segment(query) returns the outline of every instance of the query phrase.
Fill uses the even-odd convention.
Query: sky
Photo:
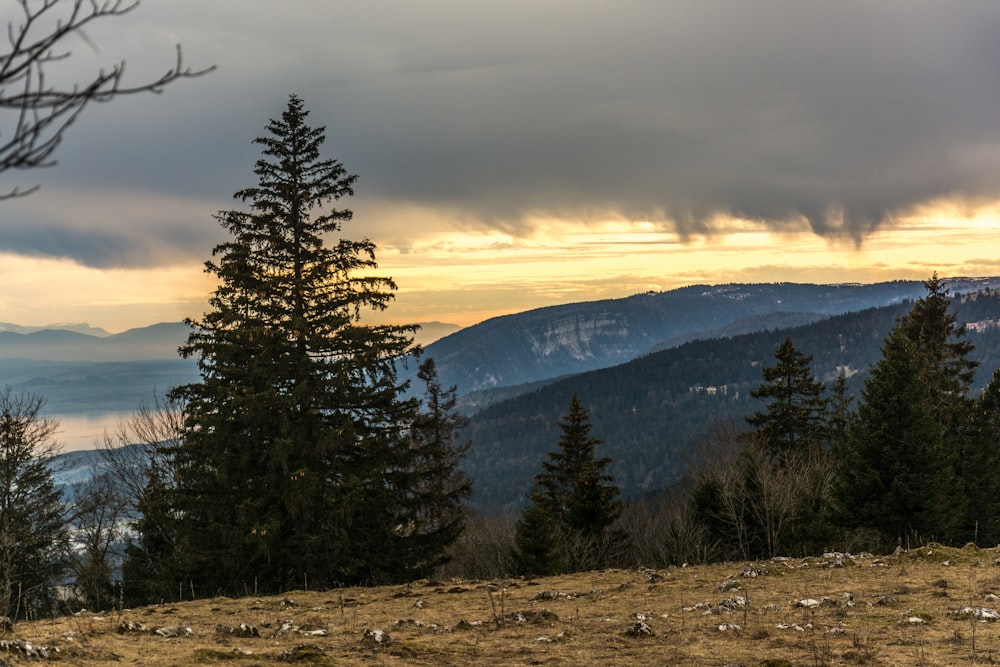
[[[344,237],[374,240],[381,274],[395,278],[400,291],[383,318],[398,322],[442,321],[467,326],[489,317],[551,304],[609,298],[700,283],[753,282],[859,282],[1000,274],[1000,5],[994,0],[844,0],[820,4],[794,0],[588,0],[454,0],[331,2],[324,0],[145,0],[130,14],[93,24],[51,76],[71,81],[125,59],[127,81],[142,82],[172,67],[177,43],[190,67],[217,67],[204,77],[176,82],[164,92],[93,106],[68,130],[51,169],[0,173],[0,188],[42,186],[29,197],[0,202],[0,321],[29,325],[83,321],[113,331],[202,315],[214,284],[201,268],[225,234],[212,215],[240,205],[231,194],[256,184],[252,169],[260,151],[252,142],[295,94],[303,99],[313,124],[326,127],[325,153],[359,176]],[[0,19],[18,21],[17,3],[5,0]],[[9,116],[0,116],[0,135],[9,131]]]

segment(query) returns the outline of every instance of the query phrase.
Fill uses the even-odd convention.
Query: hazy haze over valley
[[[177,350],[186,340],[190,328],[182,323],[162,323],[114,334],[84,323],[29,326],[11,323],[0,323],[0,381],[18,392],[39,394],[47,400],[46,414],[58,419],[61,427],[57,437],[68,450],[90,449],[106,429],[110,432],[141,403],[150,404],[173,386],[198,381],[196,360],[179,358]],[[423,325],[417,336],[417,341],[430,342],[459,329],[456,325],[433,322]]]

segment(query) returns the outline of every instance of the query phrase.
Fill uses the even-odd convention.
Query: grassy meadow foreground
[[[992,664],[1000,660],[1000,615],[992,611],[1000,608],[1000,549],[952,548],[932,545],[885,557],[828,554],[822,557],[651,570],[608,570],[533,580],[473,581],[419,581],[408,585],[293,592],[270,598],[218,598],[148,607],[22,623],[0,637],[0,664],[39,664],[17,650],[26,646],[50,648],[48,660],[73,665],[178,665],[224,663],[250,666],[289,663],[327,665],[746,665],[929,665]]]

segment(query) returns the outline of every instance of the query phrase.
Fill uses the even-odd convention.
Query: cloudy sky
[[[127,59],[129,79],[140,82],[170,67],[179,42],[188,65],[218,67],[208,77],[175,83],[163,95],[132,98],[90,108],[68,133],[52,169],[0,174],[3,187],[42,185],[35,195],[0,203],[0,321],[36,324],[84,320],[112,331],[202,314],[211,284],[200,268],[222,235],[212,213],[235,205],[231,193],[254,184],[255,138],[293,94],[303,97],[313,123],[327,127],[326,153],[359,175],[346,236],[375,240],[382,271],[401,286],[390,316],[399,321],[446,321],[468,326],[487,317],[554,303],[613,297],[698,283],[781,281],[836,282],[1000,273],[1000,4],[993,0],[935,1],[667,0],[454,0],[335,2],[323,0],[145,0],[131,15],[94,24],[59,74],[67,78]],[[4,0],[3,19],[18,21],[16,2]]]

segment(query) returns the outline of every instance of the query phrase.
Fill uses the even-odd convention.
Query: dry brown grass
[[[1000,550],[957,549],[932,545],[890,557],[818,558],[753,563],[760,576],[740,576],[746,562],[660,570],[610,570],[534,580],[418,582],[403,586],[291,592],[279,597],[204,600],[19,624],[1,640],[19,639],[60,649],[51,660],[73,665],[166,665],[229,664],[245,667],[294,663],[308,665],[727,665],[871,665],[890,666],[992,664],[1000,660],[1000,624],[949,613],[966,606],[1000,609],[1000,567],[992,565]],[[123,620],[153,629],[164,626],[190,626],[193,635],[167,638],[140,631],[121,634],[116,631]],[[256,625],[260,638],[219,633],[217,625],[234,626]],[[392,640],[383,646],[363,637],[365,630],[387,631]],[[725,599],[747,600],[747,608],[723,609]],[[642,617],[653,635],[630,635]],[[10,664],[29,664],[24,656],[0,653]],[[741,589],[720,592],[720,583],[738,579]],[[810,609],[796,604],[807,597],[823,603]],[[287,620],[299,630],[280,632]],[[739,627],[720,631],[724,623]]]

